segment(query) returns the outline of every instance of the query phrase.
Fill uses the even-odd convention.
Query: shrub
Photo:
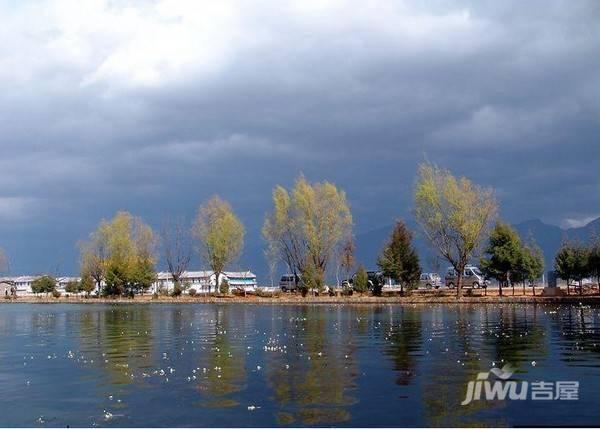
[[[352,288],[348,287],[349,286],[344,286],[342,289],[342,293],[341,291],[342,296],[350,296],[354,293],[353,292]]]
[[[243,297],[247,295],[253,293],[251,292],[246,293],[242,288],[236,288],[231,291],[234,296]]]
[[[52,292],[52,296],[55,298],[60,298],[61,294],[62,293],[56,290],[53,290]]]
[[[80,289],[79,282],[77,281],[70,281],[66,284],[65,288],[65,292],[69,293],[70,294],[74,294],[78,293]]]
[[[255,294],[259,297],[263,297],[267,298],[274,297],[279,297],[282,293],[280,289],[273,291],[267,291],[261,288],[257,288]]]
[[[229,292],[229,287],[230,289],[229,283],[227,279],[223,279],[220,284],[219,287],[219,292],[222,294],[228,294]]]
[[[175,283],[174,288],[171,294],[171,296],[176,297],[180,297],[183,291],[183,290],[180,284],[179,283]]]
[[[33,281],[31,285],[31,288],[34,294],[43,293],[52,293],[55,289],[56,285],[56,281],[53,277],[45,275],[38,278]]]
[[[188,292],[189,295],[193,297],[196,296],[197,292],[196,289],[192,288],[190,288]]]
[[[93,279],[90,274],[84,273],[81,280],[78,284],[78,291],[83,292],[85,292],[86,298],[90,296],[91,293],[95,290],[96,286]]]
[[[300,287],[304,297],[306,294],[304,289],[308,290],[312,290],[320,292],[324,291],[325,285],[324,276],[322,271],[315,268],[313,264],[309,263],[304,268],[302,272],[302,279]]]
[[[353,289],[360,293],[367,292],[369,283],[368,275],[364,267],[365,266],[360,266],[360,267],[355,276],[353,283]]]

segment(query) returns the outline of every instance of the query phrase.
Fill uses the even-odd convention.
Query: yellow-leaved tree
[[[325,283],[325,275],[329,263],[342,246],[351,238],[352,228],[352,217],[345,193],[329,182],[309,184],[302,176],[297,179],[291,194],[283,187],[277,186],[273,192],[273,212],[266,217],[263,228],[263,236],[269,249],[266,254],[277,258],[285,263],[297,279],[301,279],[300,285],[305,289],[321,289]]]
[[[457,296],[461,296],[463,271],[469,260],[479,248],[497,214],[497,205],[493,190],[476,185],[466,178],[456,178],[448,171],[431,164],[420,164],[417,182],[415,189],[415,215],[432,247],[438,251],[440,255],[450,263],[457,273]]]
[[[91,234],[89,241],[81,244],[81,271],[82,277],[92,277],[98,288],[104,281],[104,288],[102,292],[107,295],[118,295],[126,293],[132,295],[137,292],[142,292],[150,287],[156,278],[155,269],[157,238],[151,227],[144,223],[141,218],[132,216],[129,212],[120,211],[111,221],[102,220],[96,231]]]
[[[214,196],[200,207],[193,228],[193,233],[199,242],[199,248],[202,259],[214,271],[216,288],[220,284],[219,280],[226,267],[238,258],[243,248],[245,231],[243,224],[234,213],[230,204],[218,196]]]

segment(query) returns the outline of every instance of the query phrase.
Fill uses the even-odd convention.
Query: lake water
[[[598,307],[522,305],[308,306],[276,305],[122,305],[0,304],[0,426],[405,426],[477,426],[600,425],[600,313]],[[578,400],[536,400],[474,401],[463,407],[468,382],[494,366],[501,367],[507,362],[517,369],[512,379],[520,381],[579,381]]]

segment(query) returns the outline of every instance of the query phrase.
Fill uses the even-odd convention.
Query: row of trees
[[[596,236],[586,245],[579,242],[564,241],[555,258],[554,267],[558,276],[567,281],[567,291],[569,294],[569,289],[571,281],[578,282],[579,294],[583,293],[582,282],[584,278],[590,277],[594,277],[600,289],[600,237]]]
[[[103,293],[107,295],[132,294],[145,291],[156,280],[155,267],[160,242],[167,268],[178,286],[181,282],[181,276],[190,264],[194,241],[203,261],[216,273],[217,285],[222,272],[239,257],[244,243],[245,228],[227,202],[216,196],[201,205],[192,227],[179,220],[165,223],[158,235],[142,219],[121,211],[110,221],[103,220],[87,241],[81,244],[81,276],[85,284],[104,285]],[[353,219],[345,193],[329,182],[310,183],[301,175],[290,190],[278,185],[273,192],[273,210],[266,215],[262,231],[266,244],[265,254],[273,272],[280,262],[295,276],[303,292],[323,289],[327,272],[335,272],[338,279],[341,270],[348,276],[355,266],[352,233]],[[422,164],[419,168],[414,194],[414,214],[430,244],[457,272],[457,295],[461,295],[463,271],[468,262],[478,255],[497,217],[497,203],[492,189],[481,187],[464,178],[457,178],[448,171],[431,164]],[[489,236],[490,240],[482,265],[489,276],[497,279],[504,285],[531,280],[543,269],[540,250],[531,243],[523,245],[515,232],[505,224],[498,223]],[[409,287],[417,283],[420,275],[419,257],[412,244],[412,234],[403,222],[398,221],[378,260],[378,264],[383,274]]]
[[[32,293],[37,294],[43,293],[47,294],[51,293],[58,296],[61,294],[56,290],[57,280],[53,277],[49,275],[45,275],[35,279],[31,285]],[[84,277],[79,281],[71,280],[65,286],[65,292],[68,293],[76,294],[84,292],[88,295],[94,290],[95,286],[91,278],[89,277]]]
[[[234,261],[239,255],[243,246],[244,234],[244,227],[232,210],[230,205],[216,195],[200,207],[195,222],[190,229],[181,220],[165,222],[161,233],[157,234],[141,218],[133,216],[127,212],[118,212],[111,221],[103,220],[87,242],[81,243],[81,277],[88,285],[91,280],[99,290],[103,284],[102,291],[104,295],[133,295],[147,290],[156,280],[155,266],[160,241],[167,267],[174,281],[176,290],[181,290],[181,276],[187,269],[192,257],[191,237],[197,238],[198,248],[203,259],[214,272],[218,281],[226,266]]]
[[[531,239],[529,243],[522,243],[518,233],[509,225],[498,221],[490,234],[489,243],[485,251],[485,255],[480,261],[481,269],[486,277],[497,280],[499,285],[499,292],[501,296],[503,287],[512,286],[513,296],[516,284],[522,284],[524,294],[526,282],[533,283],[542,276],[544,268],[544,261],[542,251]],[[535,287],[532,292],[535,294]]]
[[[81,244],[81,279],[93,279],[97,286],[104,284],[103,293],[107,295],[131,294],[146,290],[155,280],[156,249],[160,240],[165,262],[177,288],[192,259],[192,243],[195,243],[202,259],[212,270],[218,280],[224,270],[238,258],[243,248],[245,231],[243,225],[227,202],[215,196],[200,207],[194,223],[190,228],[181,220],[167,221],[158,236],[141,219],[121,211],[110,221],[103,221],[87,242]],[[352,239],[352,217],[345,193],[329,182],[310,183],[301,175],[290,191],[278,185],[273,192],[273,211],[266,216],[262,232],[266,243],[266,255],[272,270],[282,261],[298,281],[298,287],[304,292],[324,289],[326,274],[335,268],[337,276],[342,269],[348,278],[354,267],[354,245]],[[417,253],[411,243],[412,235],[403,223],[399,221],[378,263],[386,275],[405,284],[416,284],[420,271]]]

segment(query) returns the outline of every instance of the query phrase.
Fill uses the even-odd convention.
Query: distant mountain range
[[[552,269],[554,257],[564,238],[575,239],[585,242],[596,232],[600,234],[600,218],[592,221],[583,227],[564,229],[554,225],[547,224],[538,219],[529,220],[513,225],[523,240],[527,240],[531,237],[543,251],[546,270]],[[375,269],[377,257],[390,234],[394,225],[391,224],[355,235],[356,252],[355,257],[358,264],[362,264],[368,269]],[[258,276],[259,283],[267,284],[271,281],[264,255],[264,243],[258,239],[257,241],[247,243],[243,258],[238,267],[233,268],[247,269],[249,266]],[[422,268],[428,271],[432,269],[435,252],[432,251],[421,231],[420,227],[413,221],[406,221],[407,225],[415,234],[414,243],[420,256]],[[440,274],[445,270],[447,263],[441,260],[439,268]],[[283,267],[279,266],[275,281],[282,273]]]

